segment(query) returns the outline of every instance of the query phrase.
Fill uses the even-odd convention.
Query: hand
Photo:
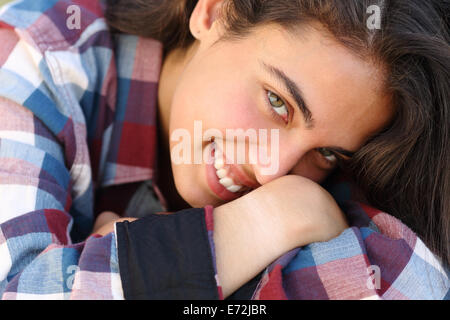
[[[286,175],[270,182],[253,191],[240,199],[248,207],[253,207],[252,212],[255,218],[261,219],[264,218],[268,227],[274,232],[280,232],[279,236],[285,241],[286,245],[289,249],[315,242],[327,241],[337,236],[348,227],[344,214],[337,204],[333,197],[323,188],[318,184],[306,178],[295,175]],[[264,223],[262,220],[257,223]]]
[[[133,221],[137,219],[135,218],[121,218],[120,216],[113,212],[109,211],[105,211],[101,213],[100,213],[96,219],[93,230],[92,234],[97,234],[103,236],[104,236],[109,233],[114,231],[114,225],[116,222],[127,221]]]

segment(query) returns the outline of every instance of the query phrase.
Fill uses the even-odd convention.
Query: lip
[[[235,183],[240,185],[254,189],[255,189],[262,185],[250,178],[244,171],[241,167],[234,165],[229,165],[228,169],[229,171],[228,173]]]

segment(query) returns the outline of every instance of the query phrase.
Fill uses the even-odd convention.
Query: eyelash
[[[330,160],[320,152],[320,149],[325,149],[323,148],[317,148],[313,150],[320,156],[320,158],[324,161],[325,161],[328,166],[333,167],[339,165],[340,165],[342,159],[336,154],[333,152],[331,152],[332,154],[335,158],[335,160],[333,161]]]
[[[274,120],[279,121],[281,121],[285,126],[289,124],[291,122],[292,114],[290,106],[286,103],[284,99],[282,99],[279,95],[274,92],[270,90],[264,89],[265,95],[265,100],[269,109],[270,113]],[[270,92],[271,93],[280,99],[283,103],[287,110],[287,121],[274,110],[275,107],[271,104],[270,99],[268,96]]]

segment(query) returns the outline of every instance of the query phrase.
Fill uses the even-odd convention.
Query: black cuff
[[[225,299],[226,300],[252,300],[253,296],[254,295],[258,285],[264,273],[264,269],[256,276],[237,290],[232,294]]]
[[[152,214],[132,222],[127,221],[116,224],[117,242],[120,273],[124,295],[125,299],[219,299],[213,263],[206,226],[204,208],[192,208],[169,214]]]

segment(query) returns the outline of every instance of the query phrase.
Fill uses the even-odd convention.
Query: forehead
[[[315,135],[332,136],[336,144],[342,145],[342,141],[346,142],[345,148],[353,150],[358,149],[365,139],[385,126],[393,114],[389,98],[384,89],[384,83],[385,73],[382,67],[369,59],[365,60],[358,56],[338,42],[325,30],[318,25],[300,27],[295,32],[288,32],[284,29],[275,25],[269,25],[256,30],[253,37],[249,39],[254,49],[253,53],[259,59],[278,67],[286,73],[298,86],[302,92],[304,100],[311,110],[316,124]]]

